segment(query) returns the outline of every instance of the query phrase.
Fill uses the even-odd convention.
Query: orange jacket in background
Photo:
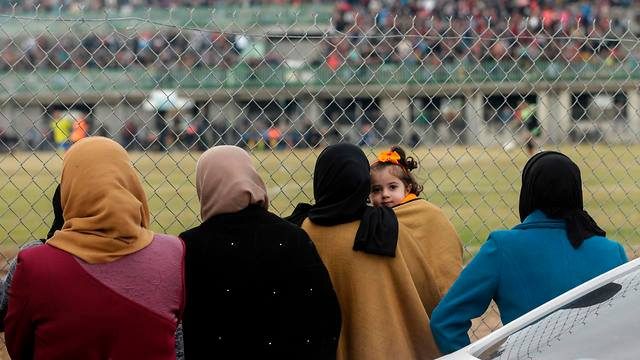
[[[89,125],[85,120],[84,118],[79,118],[74,121],[73,125],[73,129],[71,134],[69,138],[72,143],[74,143],[88,136],[89,130]]]

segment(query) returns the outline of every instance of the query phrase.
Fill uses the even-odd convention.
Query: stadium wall
[[[367,94],[380,94],[377,98],[383,115],[392,121],[392,125],[405,141],[410,138],[415,118],[416,99],[427,97],[431,98],[460,99],[463,104],[461,111],[466,125],[465,131],[473,135],[465,137],[463,143],[490,146],[498,143],[494,128],[487,126],[487,111],[491,109],[487,102],[488,96],[505,96],[534,94],[536,101],[536,114],[545,132],[545,142],[557,144],[569,141],[569,133],[574,127],[575,121],[572,117],[572,107],[581,105],[572,103],[572,94],[595,93],[625,93],[626,120],[628,127],[623,133],[608,132],[606,118],[599,124],[589,125],[603,128],[603,142],[638,142],[640,131],[640,94],[636,81],[629,80],[624,82],[614,81],[599,83],[592,82],[514,83],[454,84],[422,85],[370,85],[363,90]],[[47,126],[47,109],[54,107],[72,108],[79,103],[91,110],[91,115],[111,136],[116,137],[126,122],[132,120],[142,124],[152,123],[156,112],[143,109],[151,92],[137,91],[126,93],[115,91],[78,94],[72,92],[43,93],[33,97],[22,95],[0,99],[3,105],[0,109],[0,127],[8,129],[8,133],[22,139],[34,124],[43,128]],[[351,85],[341,88],[305,86],[294,92],[267,88],[241,89],[230,95],[226,89],[204,90],[175,89],[177,93],[203,106],[200,110],[209,122],[231,126],[242,117],[244,109],[242,105],[248,101],[294,101],[301,104],[306,118],[320,128],[326,102],[353,99],[346,94],[355,94],[363,92],[362,86]]]

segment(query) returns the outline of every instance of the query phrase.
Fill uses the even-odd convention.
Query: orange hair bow
[[[395,151],[384,151],[379,153],[377,158],[378,162],[385,163],[394,163],[392,164],[400,165],[400,160],[401,158],[399,154]]]

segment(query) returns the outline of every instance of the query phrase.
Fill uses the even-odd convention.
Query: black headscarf
[[[52,237],[57,230],[61,230],[64,224],[62,204],[61,203],[60,185],[58,185],[55,190],[52,199],[52,203],[54,218],[52,225],[47,235],[47,239],[40,239],[44,243],[48,239]]]
[[[567,235],[573,247],[578,248],[584,240],[595,235],[606,236],[605,231],[601,229],[589,214],[583,208],[582,182],[579,167],[565,155],[555,151],[545,151],[535,155],[528,161],[523,170],[519,209],[521,222],[535,210],[542,210],[548,217],[565,220],[567,227]]]
[[[348,144],[339,144],[329,146],[321,153],[317,160],[314,172],[314,191],[315,205],[305,204],[299,204],[287,220],[300,226],[307,216],[313,223],[324,226],[329,226],[361,220],[354,242],[353,250],[362,251],[373,254],[394,257],[398,238],[398,221],[392,209],[384,207],[373,207],[367,206],[367,199],[370,192],[370,169],[368,161],[361,149],[354,145]]]

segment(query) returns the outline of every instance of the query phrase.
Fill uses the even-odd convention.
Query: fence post
[[[472,135],[466,137],[467,143],[474,144],[487,145],[489,141],[486,126],[484,119],[484,94],[478,91],[474,93],[465,95],[464,114],[467,129],[466,133]]]
[[[235,126],[241,120],[241,116],[244,112],[242,108],[238,104],[234,98],[230,98],[224,105],[223,103],[222,111],[223,115],[231,125]]]
[[[553,144],[558,144],[566,140],[573,125],[571,117],[571,97],[568,89],[557,90],[548,89],[537,92],[537,99],[536,114],[547,139]]]
[[[321,121],[323,114],[323,110],[317,98],[316,97],[312,97],[303,101],[303,111],[307,119],[310,120],[312,125],[317,128],[321,125]]]
[[[558,94],[556,98],[558,101],[558,106],[557,113],[560,115],[559,122],[561,132],[559,141],[565,141],[569,138],[569,134],[573,127],[573,123],[571,109],[571,94],[568,89],[564,89]]]
[[[233,129],[238,129],[237,124],[241,119],[243,111],[234,98],[228,98],[224,100],[219,100],[209,99],[208,104],[207,115],[210,123],[216,126],[222,125],[226,128]],[[233,131],[227,131],[221,140],[228,143],[237,143],[238,139],[236,138],[242,136]]]
[[[637,137],[640,135],[640,91],[637,87],[633,87],[627,94],[627,103],[626,112],[628,123],[629,129],[633,137],[633,141],[631,142],[637,143],[638,141]]]
[[[393,135],[397,134],[401,136],[401,138],[398,142],[404,143],[409,140],[410,129],[409,120],[411,116],[410,101],[408,97],[398,95],[396,98],[384,97],[380,100],[380,107],[385,118],[390,122],[391,126],[396,127],[396,131],[392,132]]]
[[[207,112],[208,117],[210,122],[214,124],[223,124],[226,126],[234,125],[241,115],[242,111],[234,99],[230,98],[226,102],[218,101],[212,99],[207,103],[209,104]]]

